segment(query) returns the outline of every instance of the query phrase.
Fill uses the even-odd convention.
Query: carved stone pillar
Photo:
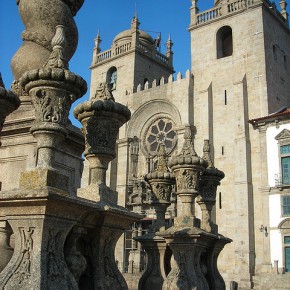
[[[55,151],[67,134],[66,126],[68,122],[68,116],[71,105],[77,99],[84,95],[87,89],[86,83],[82,78],[67,70],[68,65],[66,60],[63,56],[63,48],[66,44],[65,29],[62,25],[56,28],[56,33],[52,41],[53,51],[46,63],[44,68],[26,72],[19,81],[20,85],[28,92],[33,104],[35,108],[36,119],[30,131],[37,140],[37,161],[35,170],[26,172],[21,175],[20,183],[20,187],[26,189],[35,188],[36,184],[40,187],[45,186],[52,186],[64,191],[68,191],[69,186],[67,177],[59,173],[55,168]]]
[[[198,157],[193,147],[191,131],[190,127],[187,127],[184,134],[185,141],[180,154],[172,157],[169,164],[175,175],[177,184],[177,195],[181,197],[182,207],[181,212],[177,213],[174,226],[156,234],[164,239],[172,251],[173,255],[171,262],[171,270],[164,282],[162,288],[164,290],[180,290],[178,289],[191,290],[195,289],[202,290],[216,289],[225,290],[225,285],[217,269],[217,258],[224,245],[231,241],[218,234],[213,234],[210,227],[208,230],[211,203],[207,204],[205,199],[202,204],[206,206],[204,211],[201,223],[194,215],[194,203],[195,199],[199,194],[201,173],[204,173],[210,159]],[[210,177],[203,182],[211,182]]]
[[[199,191],[200,195],[197,202],[201,208],[202,212],[202,216],[201,227],[205,231],[217,234],[218,232],[218,228],[216,224],[211,221],[211,215],[212,209],[216,202],[216,196],[217,186],[220,185],[220,180],[224,178],[224,173],[216,168],[215,168],[211,159],[210,153],[210,149],[209,140],[205,140],[204,143],[203,153],[204,151],[203,159],[208,162],[208,166],[200,178],[200,184]]]
[[[166,159],[165,146],[161,143],[158,153],[158,158],[156,171],[146,174],[145,179],[150,185],[152,193],[152,205],[156,213],[156,219],[153,225],[152,231],[143,236],[137,238],[136,240],[140,242],[143,248],[147,253],[148,261],[147,267],[140,280],[138,288],[140,290],[162,289],[163,282],[166,277],[166,272],[165,268],[167,255],[165,255],[167,247],[164,239],[155,235],[156,232],[165,230],[165,215],[167,207],[170,205],[170,200],[173,184],[174,186],[175,181],[172,173],[170,173],[166,164]]]
[[[117,203],[117,194],[110,190],[106,185],[106,170],[107,172],[109,162],[114,159],[116,154],[115,151],[116,141],[119,129],[123,124],[129,120],[131,113],[127,107],[115,102],[110,90],[108,88],[107,84],[100,83],[95,96],[91,100],[78,105],[74,110],[74,115],[82,124],[85,137],[85,142],[86,148],[84,154],[89,161],[90,181],[88,187],[78,191],[79,195],[96,201],[103,200]]]
[[[201,173],[206,169],[207,163],[205,160],[197,156],[192,143],[192,130],[190,126],[185,128],[184,139],[185,139],[183,147],[180,154],[173,156],[169,161],[169,166],[175,175],[177,188],[177,193],[182,203],[182,210],[177,214],[177,218],[175,218],[175,225],[194,226],[199,226],[200,222],[195,216],[194,203],[195,205],[195,199],[198,195],[199,181]]]

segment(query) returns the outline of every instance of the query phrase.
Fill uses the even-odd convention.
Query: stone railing
[[[115,48],[115,52],[114,55],[119,55],[130,50],[131,48],[131,42],[127,42],[129,43],[126,43],[122,45],[118,46]]]
[[[127,42],[127,43],[117,46],[105,51],[98,54],[97,53],[96,62],[92,65],[97,64],[103,62],[112,58],[123,54],[133,49],[132,44],[131,42]],[[165,55],[158,51],[154,48],[147,46],[141,43],[137,44],[137,49],[149,56],[153,58],[157,61],[166,65],[169,65],[169,60]]]
[[[169,59],[163,54],[155,49],[152,49],[152,47],[149,47],[141,43],[139,43],[137,47],[138,47],[138,49],[145,53],[149,56],[153,58],[157,61],[166,65],[169,65]]]
[[[252,6],[258,3],[259,2],[264,2],[268,7],[272,9],[279,18],[281,20],[285,23],[285,19],[277,9],[275,4],[272,3],[268,0],[232,0],[223,5],[204,11],[198,14],[196,14],[195,18],[193,21],[193,25],[201,25],[205,23],[224,16],[229,15],[233,13],[247,9]]]
[[[103,61],[111,58],[112,54],[111,49],[107,50],[97,55],[97,61],[95,62],[99,63]]]
[[[220,16],[221,16],[221,7],[217,7],[217,8],[210,9],[205,11],[201,13],[196,16],[197,20],[197,24],[204,23],[208,21],[216,18]]]

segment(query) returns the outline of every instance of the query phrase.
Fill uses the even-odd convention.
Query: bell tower
[[[237,280],[240,286],[250,289],[253,281],[253,277],[256,273],[266,271],[271,263],[269,241],[259,233],[259,226],[268,222],[268,209],[264,202],[267,183],[267,170],[263,165],[260,152],[264,140],[258,132],[250,127],[248,121],[253,118],[266,116],[290,105],[290,65],[290,38],[285,1],[280,1],[280,9],[268,0],[239,0],[213,0],[213,8],[205,11],[199,11],[197,0],[192,0],[190,25],[189,29],[191,37],[191,66],[195,81],[194,90],[194,122],[197,132],[195,142],[197,147],[201,147],[203,139],[210,139],[213,146],[215,163],[218,168],[224,169],[226,177],[223,183],[219,197],[219,206],[216,210],[217,222],[220,226],[220,232],[233,239],[233,243],[223,253],[222,273],[232,273],[228,280]]]
[[[139,29],[140,23],[136,14],[132,19],[130,29],[120,32],[114,39],[110,49],[101,52],[100,45],[101,40],[99,32],[95,40],[95,46],[93,52],[93,59],[91,67],[91,89],[90,93],[91,97],[94,95],[98,82],[105,82],[109,83],[113,91],[113,95],[118,102],[126,103],[126,95],[131,94],[137,91],[140,85],[142,90],[146,85],[151,84],[155,79],[158,84],[163,76],[166,80],[173,72],[173,61],[172,42],[170,38],[167,42],[167,50],[165,54],[160,52],[160,47],[161,35],[154,39],[146,32]]]

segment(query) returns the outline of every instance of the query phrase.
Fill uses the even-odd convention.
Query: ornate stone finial
[[[167,42],[166,41],[167,52],[171,52],[172,50],[173,43],[171,39],[171,35],[169,34]]]
[[[133,31],[137,31],[139,28],[140,23],[137,15],[135,15],[132,19],[131,24],[131,28]]]
[[[56,27],[56,32],[51,42],[51,46],[53,47],[53,50],[49,57],[48,61],[47,62],[44,66],[46,68],[59,68],[68,69],[68,61],[65,59],[64,54],[64,49],[66,46],[65,28],[63,25],[59,25],[57,26]]]
[[[281,9],[281,13],[284,18],[288,21],[288,16],[287,9],[286,9],[288,5],[286,1],[284,0],[280,0],[279,4]]]
[[[212,168],[214,167],[213,163],[211,159],[210,151],[210,147],[209,140],[204,140],[204,142],[203,153],[204,153],[202,158],[207,161],[208,165],[208,167]]]
[[[110,89],[109,85],[106,83],[99,83],[98,88],[97,86],[96,92],[94,98],[96,100],[106,100],[115,101],[115,100]]]
[[[100,36],[100,31],[99,29],[96,37],[94,40],[95,45],[95,49],[96,48],[98,53],[101,51],[100,46],[100,42],[101,44],[102,40]]]
[[[165,160],[166,154],[165,146],[164,144],[160,144],[159,149],[157,153],[158,158],[157,163],[157,172],[161,172],[164,173],[168,172],[168,168],[166,162],[166,158]]]
[[[186,155],[197,156],[197,154],[196,154],[192,140],[193,140],[193,134],[191,126],[187,126],[185,127],[184,136],[184,140],[185,140],[181,151],[180,154],[181,155]]]

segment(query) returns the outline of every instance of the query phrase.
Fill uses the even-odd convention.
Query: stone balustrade
[[[285,19],[277,9],[275,3],[274,4],[268,0],[232,0],[224,4],[202,12],[195,15],[195,18],[192,24],[197,26],[221,17],[223,17],[249,8],[250,7],[259,3],[263,3],[272,9],[273,11],[279,19],[286,23]]]
[[[118,56],[119,56],[132,50],[136,48],[132,47],[132,43],[131,42],[127,42],[127,43],[113,47],[109,49],[98,54],[97,55],[96,59],[96,63],[93,63],[93,65],[98,64],[113,58],[113,57]],[[137,49],[149,56],[154,58],[156,61],[164,64],[168,66],[169,66],[169,59],[165,55],[158,51],[141,43],[137,44]]]

